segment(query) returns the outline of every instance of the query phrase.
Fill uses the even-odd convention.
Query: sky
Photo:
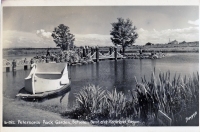
[[[137,28],[136,32],[140,35],[139,36],[135,43],[137,45],[143,45],[148,42],[155,43],[160,43],[164,44],[170,41],[176,40],[180,42],[184,41],[188,42],[195,41],[199,41],[199,6],[62,6],[56,7],[50,6],[40,7],[38,6],[32,7],[3,7],[3,48],[16,47],[55,47],[51,34],[55,27],[56,27],[60,24],[64,24],[70,28],[70,32],[75,35],[75,46],[85,46],[83,45],[91,46],[111,46],[113,45],[110,39],[111,36],[109,35],[112,28],[111,23],[117,22],[117,18],[121,17],[125,19],[129,18]]]

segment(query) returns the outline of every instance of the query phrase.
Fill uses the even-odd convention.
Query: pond
[[[199,69],[199,53],[168,53],[165,58],[152,60],[153,59],[124,59],[116,61],[112,60],[107,60],[96,63],[86,65],[76,66],[68,66],[69,74],[71,81],[71,91],[69,95],[69,101],[70,105],[75,99],[74,93],[78,93],[84,86],[91,84],[97,85],[101,87],[110,91],[114,90],[116,88],[117,91],[121,91],[126,94],[128,93],[128,90],[135,88],[136,83],[135,76],[140,83],[141,77],[145,76],[148,81],[155,67],[156,75],[160,72],[165,73],[169,70],[172,78],[175,74],[179,74],[184,77],[185,75],[190,76],[200,70]],[[15,96],[24,85],[24,78],[29,74],[30,70],[19,70],[15,72],[3,72],[3,96],[10,98],[15,98]]]

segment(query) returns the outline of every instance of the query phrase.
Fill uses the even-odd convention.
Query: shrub
[[[85,86],[80,92],[76,94],[77,107],[80,109],[83,109],[85,112],[90,114],[91,113],[97,113],[101,111],[103,110],[99,108],[102,108],[101,104],[102,105],[101,101],[105,98],[105,90],[103,90],[98,86],[92,85],[88,85],[90,86]]]

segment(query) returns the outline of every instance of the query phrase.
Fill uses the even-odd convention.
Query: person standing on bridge
[[[25,57],[24,62],[25,64],[27,60],[27,59]]]
[[[141,48],[140,48],[139,52],[140,54],[141,56],[143,51]]]

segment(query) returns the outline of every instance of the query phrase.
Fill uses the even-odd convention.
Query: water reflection
[[[12,74],[15,79],[16,76],[16,71],[12,71]]]
[[[157,69],[156,64],[156,59],[152,59],[151,62],[152,67],[153,69],[151,70]]]
[[[99,81],[99,63],[100,62],[96,63],[96,77]]]
[[[91,65],[91,78],[94,78],[95,77],[94,66],[95,65]]]
[[[120,91],[125,92],[125,90],[128,84],[128,81],[126,77],[127,76],[126,72],[127,68],[126,70],[127,66],[126,68],[126,61],[124,60],[122,60],[122,85]]]
[[[127,82],[126,81],[126,62],[127,61],[123,60],[123,64],[122,68],[123,66],[122,70],[123,68],[123,73],[122,77],[123,79],[123,83]]]
[[[117,82],[118,78],[118,65],[116,60],[114,63],[114,71],[115,79]]]
[[[117,88],[115,87],[119,85],[118,80],[118,66],[117,61],[114,61],[114,81],[113,88]]]
[[[144,73],[142,71],[142,63],[143,63],[142,59],[139,59],[140,65],[140,73]]]

